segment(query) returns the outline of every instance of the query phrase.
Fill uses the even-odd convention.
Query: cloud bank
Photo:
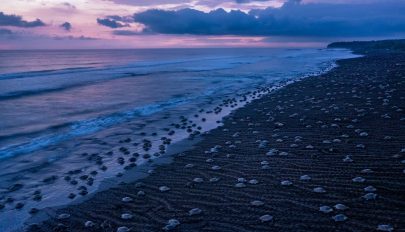
[[[129,27],[129,24],[123,23],[118,21],[114,19],[108,18],[97,18],[97,23],[100,25],[112,28],[116,28]]]
[[[112,32],[114,35],[123,36],[131,36],[138,35],[142,35],[145,33],[140,33],[136,31],[126,30],[115,30]]]
[[[12,31],[7,29],[4,29],[0,28],[0,35],[11,35],[12,33]]]
[[[67,31],[70,31],[72,27],[71,23],[67,22],[66,22],[62,24],[61,23],[60,27]]]
[[[303,3],[299,0],[290,0],[280,8],[272,8],[252,10],[247,13],[236,10],[228,12],[222,9],[205,12],[188,8],[175,11],[151,9],[134,15],[134,21],[143,24],[148,32],[167,34],[215,35],[261,36],[303,36],[326,37],[337,36],[341,37],[360,36],[375,36],[405,34],[405,2],[395,1],[382,1],[363,4]],[[249,2],[249,0],[236,0],[240,2]]]
[[[9,15],[5,14],[2,12],[0,12],[0,26],[6,26],[23,27],[28,28],[32,27],[36,27],[45,26],[45,23],[40,20],[41,19],[37,19],[34,21],[29,21],[23,20],[21,16],[15,15]]]
[[[235,0],[236,3],[241,4],[249,3],[254,2],[266,2],[270,0]]]

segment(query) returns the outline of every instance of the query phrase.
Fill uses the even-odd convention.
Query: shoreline
[[[165,227],[169,219],[180,220],[180,225],[172,227],[181,231],[194,231],[218,228],[222,231],[243,231],[276,229],[291,230],[309,230],[305,226],[298,228],[288,228],[285,218],[282,220],[276,216],[286,209],[303,207],[305,213],[299,214],[309,221],[308,216],[319,213],[313,203],[321,197],[303,194],[310,197],[310,202],[301,202],[292,196],[300,196],[299,191],[310,190],[303,184],[310,180],[298,180],[304,183],[295,184],[297,176],[291,177],[292,173],[283,173],[287,170],[296,174],[300,171],[300,166],[307,168],[308,160],[303,160],[293,152],[286,151],[286,157],[279,152],[273,157],[267,155],[271,146],[281,143],[279,150],[297,150],[314,159],[322,155],[337,152],[320,149],[315,149],[321,154],[307,154],[306,148],[300,147],[303,139],[298,130],[286,131],[284,136],[271,137],[282,132],[289,124],[284,122],[268,121],[270,117],[262,111],[268,110],[276,115],[282,111],[292,111],[297,106],[284,107],[271,102],[272,96],[285,104],[295,104],[286,102],[289,98],[294,97],[294,90],[302,96],[302,85],[314,86],[312,82],[317,78],[328,84],[327,76],[333,76],[343,68],[339,66],[325,74],[305,78],[295,82],[271,94],[255,100],[246,106],[235,111],[225,118],[224,125],[212,131],[192,149],[174,157],[174,162],[159,167],[140,183],[125,184],[113,189],[96,193],[93,198],[78,205],[77,209],[73,206],[60,209],[50,209],[46,211],[52,218],[40,225],[32,226],[30,230],[35,231],[35,227],[39,226],[41,231],[51,231],[56,227],[63,231],[113,231],[121,225],[136,230],[143,228],[147,231],[155,231]],[[89,207],[98,212],[104,212],[112,215],[108,223],[101,222],[99,216],[89,211]],[[334,228],[333,222],[320,220],[326,225],[319,225],[314,231]],[[125,196],[130,194],[133,201],[124,204],[117,195]],[[290,121],[298,117],[295,113],[288,115],[284,112],[282,120]],[[96,224],[92,227],[84,227],[83,215]],[[159,191],[158,183],[164,180],[169,189],[168,191]],[[308,175],[310,179],[326,183],[328,179]],[[130,219],[119,219],[123,211],[134,216]],[[274,193],[284,201],[278,202],[265,192]],[[301,165],[287,163],[289,159],[301,161]],[[335,143],[323,140],[319,145],[320,147]],[[55,219],[63,213],[69,213],[69,218]],[[201,209],[200,213],[189,215],[192,209]],[[218,215],[225,215],[225,222],[219,222]],[[337,61],[345,65],[354,59]],[[280,173],[267,172],[267,170],[278,169]],[[184,168],[189,164],[185,161],[194,162],[192,167]],[[375,228],[379,225],[369,226],[361,225],[368,229]],[[261,128],[267,122],[271,128]],[[281,198],[280,194],[286,194],[288,199]],[[254,200],[254,195],[261,196],[259,200]],[[219,180],[209,181],[216,177],[221,175]],[[247,164],[257,164],[254,169]],[[222,208],[218,212],[212,211],[218,207]],[[185,199],[179,197],[188,192]],[[245,207],[249,213],[241,213]],[[355,59],[370,59],[369,56]],[[108,200],[108,205],[99,204]],[[354,187],[350,186],[350,191],[356,191]],[[221,196],[229,192],[231,196]],[[112,225],[102,227],[103,223]],[[185,169],[191,173],[182,173]],[[290,139],[291,144],[284,144]],[[347,219],[343,221],[350,221],[351,215]],[[286,177],[280,179],[279,174]],[[312,134],[318,132],[312,129]],[[272,208],[271,203],[277,204]],[[139,194],[141,190],[145,195]],[[323,105],[322,100],[318,104]],[[189,202],[195,205],[185,204]],[[278,220],[285,222],[280,224]],[[256,177],[249,180],[251,176]],[[194,207],[199,204],[203,206]],[[327,124],[322,122],[322,126]],[[319,186],[314,188],[324,188]],[[394,228],[398,227],[395,223]]]
[[[253,91],[237,96],[236,98],[237,105],[231,106],[221,106],[220,111],[209,113],[209,111],[201,113],[200,117],[206,117],[207,119],[206,124],[199,134],[189,133],[190,136],[179,140],[177,137],[170,137],[171,142],[164,151],[164,155],[161,155],[154,157],[154,155],[147,159],[141,160],[142,164],[137,164],[135,168],[126,169],[102,180],[97,184],[93,190],[89,189],[87,193],[79,198],[70,199],[68,196],[61,196],[51,199],[59,202],[57,203],[50,203],[48,198],[42,208],[33,214],[30,213],[31,217],[23,220],[24,224],[35,222],[35,223],[40,222],[48,218],[46,215],[49,208],[56,209],[77,205],[91,198],[95,194],[101,191],[104,191],[116,186],[120,183],[129,183],[146,177],[151,174],[156,166],[166,165],[172,162],[173,155],[185,150],[191,149],[193,145],[203,138],[198,136],[198,135],[209,131],[216,128],[221,125],[221,121],[216,121],[232,113],[233,111],[243,107],[247,103],[254,99],[258,96],[283,87],[288,81],[284,81],[273,85],[275,86],[267,88],[257,88]],[[21,216],[13,216],[12,214],[8,214],[8,219],[14,221],[12,222],[20,224]],[[18,227],[14,227],[11,231],[18,231],[22,229]],[[27,215],[28,213],[29,205],[28,203],[25,207]],[[16,211],[19,213],[23,213],[23,211]],[[175,132],[177,136],[179,131]],[[44,203],[42,199],[40,203]],[[224,101],[231,101],[228,99]],[[154,144],[156,141],[152,141]]]
[[[93,195],[97,194],[98,192],[105,191],[111,188],[117,187],[119,184],[126,183],[128,184],[142,179],[153,173],[155,168],[164,165],[168,165],[173,162],[173,156],[182,152],[192,149],[194,145],[204,139],[204,136],[212,130],[223,125],[219,120],[215,123],[212,119],[209,128],[211,129],[205,129],[201,135],[187,137],[180,140],[176,140],[168,146],[163,155],[149,160],[150,162],[145,161],[141,165],[137,165],[135,169],[130,169],[126,170],[119,176],[112,176],[101,180],[94,190],[79,198],[62,200],[61,202],[45,207],[24,221],[24,224],[39,223],[49,218],[46,214],[48,208],[57,209],[62,209],[66,207],[77,205],[91,199]],[[292,83],[299,81],[306,77],[298,78],[292,81],[284,81],[267,88],[254,90],[253,92],[258,93],[251,96],[247,93],[243,95],[238,96],[239,100],[245,99],[239,102],[240,105],[235,108],[228,109],[223,107],[219,115],[222,115],[222,120],[232,114],[238,109],[242,108],[252,100],[257,99],[255,95],[263,95],[270,94]],[[15,229],[11,231],[18,231],[22,228]],[[328,72],[325,70],[321,72]],[[327,69],[332,69],[333,67]]]
[[[163,157],[161,156],[157,159],[153,159],[153,163],[145,163],[141,165],[137,164],[137,168],[125,170],[116,177],[113,176],[103,179],[100,184],[96,183],[91,186],[86,186],[86,194],[77,198],[71,199],[68,196],[69,193],[62,188],[60,194],[54,193],[53,192],[51,197],[47,192],[40,193],[45,196],[40,202],[32,204],[28,201],[24,202],[25,206],[22,210],[14,210],[16,214],[14,216],[12,212],[7,214],[3,214],[3,216],[13,220],[13,224],[17,225],[20,221],[24,221],[24,224],[43,221],[46,217],[47,209],[51,207],[55,209],[59,209],[73,205],[76,205],[89,199],[96,193],[112,187],[116,187],[117,183],[124,182],[134,181],[140,178],[143,178],[149,174],[147,169],[154,166],[171,159],[166,153]],[[309,73],[306,75],[292,80],[278,81],[267,87],[257,87],[251,91],[241,95],[238,95],[233,102],[238,103],[234,106],[230,105],[230,107],[226,106],[231,99],[225,99],[224,102],[225,106],[220,104],[221,110],[210,116],[208,113],[205,117],[203,113],[198,116],[207,118],[206,124],[203,128],[203,131],[209,131],[218,126],[221,125],[219,121],[215,122],[216,118],[228,115],[227,111],[231,112],[244,106],[248,102],[264,94],[269,94],[269,92],[273,92],[285,87],[287,85],[301,80],[305,78],[327,72],[335,67],[335,62],[333,60],[329,62],[330,66],[321,68],[319,72],[313,73]],[[21,216],[21,212],[28,216],[30,210],[35,210],[34,218],[28,219],[28,221],[24,215]],[[186,141],[181,140],[180,143],[189,143],[188,138],[185,138]],[[176,138],[171,138],[173,143],[177,142]],[[171,149],[173,144],[167,147]],[[10,227],[2,227],[4,229]],[[193,138],[199,138],[197,137],[193,136]],[[209,129],[206,128],[208,125]]]

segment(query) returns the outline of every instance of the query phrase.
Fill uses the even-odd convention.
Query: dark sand
[[[173,163],[158,167],[155,172],[140,182],[128,184],[95,194],[92,198],[80,204],[61,209],[50,209],[46,211],[52,218],[43,223],[31,226],[28,231],[116,231],[120,227],[126,226],[133,231],[161,231],[171,218],[180,222],[172,231],[375,231],[379,229],[385,231],[405,231],[405,53],[387,52],[369,52],[366,57],[339,61],[339,67],[324,75],[308,78],[290,85],[272,94],[267,95],[236,111],[224,121],[224,126],[212,131],[191,150],[175,156]],[[189,211],[194,208],[200,208],[202,213],[190,216]],[[168,186],[170,190],[163,192],[159,191],[160,186]],[[126,213],[132,215],[132,219],[120,219]],[[134,201],[122,202],[123,197],[131,197]],[[220,178],[218,182],[209,182],[214,177]],[[62,214],[68,214],[65,219],[57,219]],[[345,205],[335,209],[336,203]],[[278,151],[268,153],[272,148]],[[212,169],[219,165],[219,170]]]

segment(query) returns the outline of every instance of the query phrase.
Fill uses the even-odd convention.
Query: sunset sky
[[[0,49],[44,49],[67,48],[130,48],[193,47],[254,47],[258,46],[271,47],[312,47],[323,46],[329,42],[339,40],[368,39],[399,38],[405,35],[405,1],[401,0],[206,0],[6,0],[1,0],[0,5]]]

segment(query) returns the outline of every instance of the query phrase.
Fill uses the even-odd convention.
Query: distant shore
[[[348,44],[333,44],[329,47],[347,47],[367,56],[338,61],[338,67],[323,75],[306,78],[260,98],[237,110],[225,119],[222,126],[202,136],[202,140],[194,145],[192,149],[176,154],[170,164],[158,166],[143,180],[132,183],[122,183],[118,187],[97,193],[90,199],[80,204],[44,211],[50,218],[42,223],[27,225],[26,231],[160,231],[165,230],[184,231],[405,231],[405,113],[405,53],[392,47],[379,49],[359,45],[356,50]]]

